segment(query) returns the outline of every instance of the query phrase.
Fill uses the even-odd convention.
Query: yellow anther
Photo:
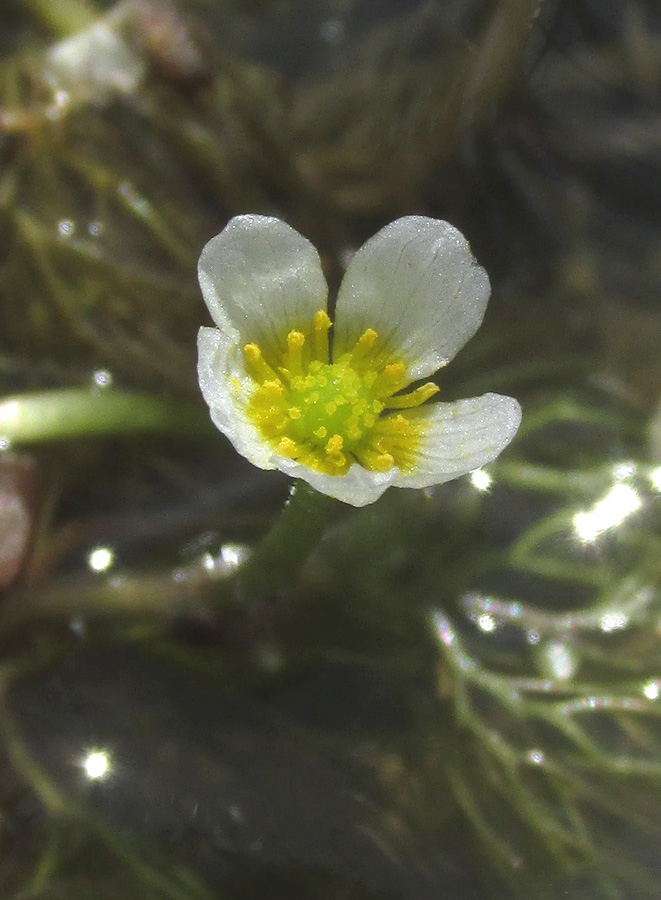
[[[352,363],[355,363],[365,358],[365,357],[374,346],[378,336],[377,332],[369,327],[363,333],[356,343],[351,353],[351,359]]]
[[[277,434],[285,430],[288,426],[290,421],[285,415],[280,412],[274,412],[265,416],[264,421],[265,425],[276,434]]]
[[[277,373],[272,369],[264,359],[263,355],[259,347],[256,343],[249,343],[244,346],[244,355],[246,360],[252,369],[254,374],[258,380],[264,381],[269,380],[278,381]]]
[[[386,472],[390,470],[394,464],[394,457],[389,452],[382,452],[366,448],[361,448],[357,453],[358,458],[362,465],[369,470],[380,472]]]
[[[278,442],[277,451],[280,455],[292,458],[296,458],[296,456],[300,455],[300,451],[296,442],[292,439],[288,437],[284,437]]]
[[[260,397],[270,401],[276,401],[284,394],[284,388],[280,380],[274,381],[266,381],[260,386],[259,393]]]
[[[287,367],[293,376],[302,374],[302,352],[305,341],[305,337],[300,331],[292,330],[287,334],[287,347],[288,345],[287,360],[288,364]]]
[[[337,403],[333,401],[329,401],[325,406],[325,411],[329,416],[334,414],[337,410]]]
[[[406,369],[404,365],[400,363],[386,365],[382,372],[377,376],[371,391],[379,398],[389,397],[398,390],[406,386]]]
[[[332,323],[328,315],[325,310],[319,310],[314,317],[314,354],[317,360],[328,363],[329,359],[329,346],[328,333]]]
[[[254,343],[247,343],[244,347],[244,353],[246,360],[252,364],[257,364],[262,357],[261,351],[258,345]]]
[[[330,328],[332,323],[330,318],[325,310],[321,309],[314,314],[314,325],[315,331],[328,331]]]
[[[344,440],[342,436],[338,434],[334,434],[328,441],[326,445],[326,453],[330,456],[334,456],[338,454],[342,451]]]
[[[396,415],[388,415],[380,418],[376,424],[376,429],[380,435],[398,435],[405,434],[410,428],[410,424],[406,417],[400,413]]]
[[[385,402],[386,408],[396,409],[413,408],[422,404],[440,391],[439,387],[435,384],[430,382],[421,386],[409,393],[388,398]]]
[[[319,440],[323,440],[327,435],[327,427],[323,426],[318,427],[313,433]]]
[[[301,349],[304,346],[305,340],[304,334],[296,330],[293,330],[288,333],[287,338],[288,347],[291,350],[295,348]]]
[[[293,406],[287,409],[287,414],[291,420],[301,419],[300,418],[302,414],[300,407]]]

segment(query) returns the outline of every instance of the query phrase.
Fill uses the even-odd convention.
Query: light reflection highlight
[[[622,461],[615,466],[614,471],[614,476],[617,481],[623,481],[631,477],[636,474],[636,466],[634,462],[630,461]]]
[[[487,491],[490,487],[492,483],[492,477],[488,472],[481,468],[478,468],[471,472],[469,477],[472,484],[478,491]]]
[[[113,385],[113,377],[111,372],[104,369],[93,371],[93,381],[95,386],[101,388],[107,388]]]
[[[592,542],[604,532],[618,526],[630,515],[638,510],[642,504],[641,499],[635,489],[626,484],[618,483],[612,487],[609,493],[588,512],[577,513],[574,517],[574,526],[580,540],[584,543]]]
[[[86,776],[91,780],[100,780],[105,778],[109,775],[111,770],[109,754],[103,751],[91,751],[85,757],[82,764]]]
[[[619,612],[610,612],[603,615],[600,621],[600,627],[603,632],[608,633],[618,630],[624,629],[628,623],[628,617],[623,612],[617,611]]]
[[[218,554],[216,555],[208,551],[202,554],[200,561],[203,568],[209,573],[226,574],[245,563],[250,554],[250,549],[248,546],[236,543],[226,543],[221,546]]]
[[[97,547],[90,552],[88,558],[88,565],[94,572],[103,572],[108,570],[112,565],[114,561],[114,553],[112,549],[108,547]]]
[[[568,646],[567,644],[561,641],[550,641],[542,648],[542,661],[543,667],[554,679],[564,681],[570,679],[575,673],[577,664],[575,655]]]
[[[494,632],[496,630],[497,624],[493,616],[487,613],[482,613],[477,619],[477,625],[483,632],[490,633]]]
[[[642,690],[645,697],[650,700],[657,700],[661,692],[661,683],[659,679],[654,679],[643,686]]]
[[[654,490],[661,492],[661,466],[651,470],[650,475],[649,475],[652,486]]]
[[[75,233],[76,227],[75,223],[69,219],[62,219],[58,224],[58,232],[61,237],[66,238],[72,237]]]

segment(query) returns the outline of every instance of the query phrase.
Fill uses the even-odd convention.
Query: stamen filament
[[[258,345],[254,343],[249,343],[244,346],[244,356],[256,376],[258,381],[262,383],[266,381],[279,381],[278,375],[265,360]]]
[[[422,404],[439,392],[439,388],[434,382],[429,382],[406,394],[392,396],[384,400],[384,406],[389,409],[398,409],[413,408]]]
[[[319,310],[314,317],[314,354],[316,359],[324,363],[328,363],[330,358],[329,347],[329,330],[332,324],[331,320],[325,310]]]
[[[375,397],[379,399],[389,398],[393,394],[407,385],[406,374],[406,369],[404,365],[400,363],[386,365],[382,371],[377,376],[372,387],[372,392]]]
[[[368,328],[363,333],[356,343],[351,353],[351,364],[354,365],[364,359],[374,346],[378,336],[375,330]]]
[[[287,336],[287,343],[288,347],[287,356],[288,365],[286,367],[291,376],[301,375],[303,370],[302,361],[302,354],[305,338],[303,334],[296,330],[291,330]]]

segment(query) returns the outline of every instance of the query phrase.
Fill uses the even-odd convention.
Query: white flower
[[[476,262],[460,232],[446,222],[420,216],[403,217],[384,228],[353,255],[337,298],[334,327],[327,313],[327,288],[317,251],[305,238],[277,218],[249,215],[236,217],[203,248],[199,264],[200,287],[216,327],[199,329],[199,383],[214,422],[243,456],[262,469],[277,469],[308,482],[319,491],[358,507],[374,501],[390,486],[420,488],[449,481],[493,460],[513,439],[522,415],[517,400],[494,393],[450,403],[426,402],[440,389],[430,382],[403,394],[411,383],[428,377],[449,362],[481,325],[490,289],[487,274]]]

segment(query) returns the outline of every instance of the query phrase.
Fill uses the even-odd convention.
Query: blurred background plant
[[[660,791],[661,343],[659,225],[659,123],[661,14],[652,0],[424,0],[125,0],[115,5],[69,0],[4,0],[0,71],[0,634],[3,650],[3,768],[0,774],[0,884],[6,897],[400,897],[653,898],[657,894]],[[335,286],[352,249],[397,215],[417,212],[447,217],[467,234],[495,289],[484,327],[439,380],[445,399],[498,389],[525,405],[521,436],[499,461],[459,482],[424,492],[391,492],[372,508],[338,518],[289,589],[265,600],[230,590],[231,578],[275,519],[289,488],[284,478],[244,465],[208,422],[195,379],[195,334],[207,319],[194,274],[200,248],[234,213],[278,213],[315,242]]]

